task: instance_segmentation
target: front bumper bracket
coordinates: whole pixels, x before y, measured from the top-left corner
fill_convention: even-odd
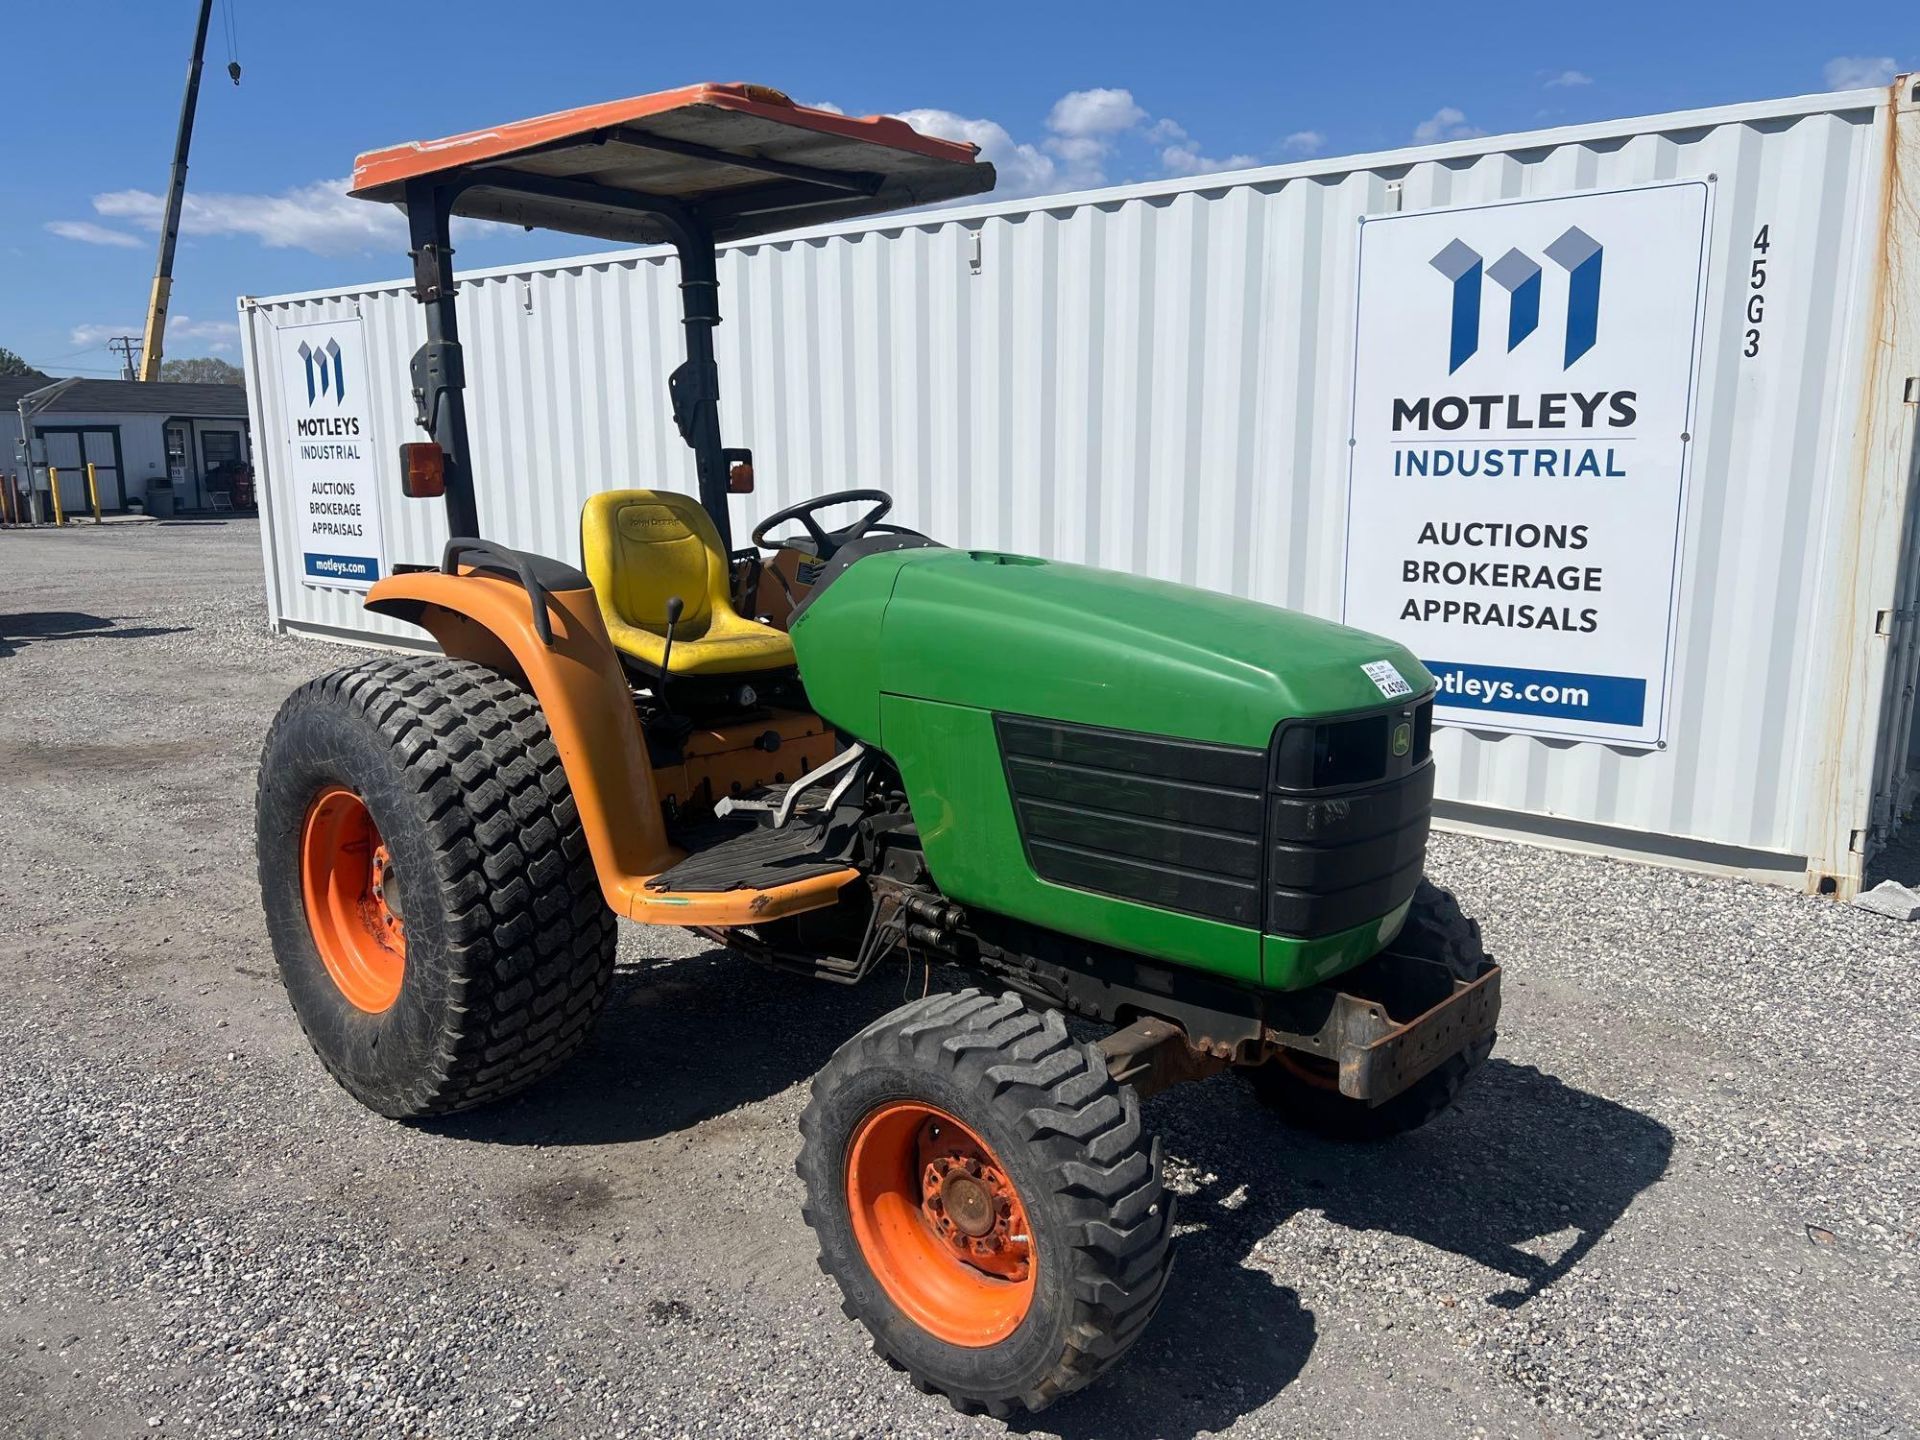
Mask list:
[[[1314,1055],[1337,1064],[1339,1093],[1375,1106],[1406,1090],[1450,1058],[1492,1034],[1498,1021],[1502,970],[1493,964],[1472,980],[1460,980],[1435,962],[1389,953],[1322,989],[1317,1028],[1267,1028],[1268,1045]]]

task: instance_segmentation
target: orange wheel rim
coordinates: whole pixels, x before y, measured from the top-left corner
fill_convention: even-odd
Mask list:
[[[400,994],[405,968],[405,933],[394,887],[393,863],[362,798],[344,787],[329,787],[313,799],[302,830],[300,861],[304,906],[317,951],[331,978],[347,1000],[362,1011],[378,1013],[390,1008]]]
[[[854,1234],[868,1267],[894,1304],[917,1325],[949,1344],[977,1348],[993,1345],[1016,1331],[1032,1306],[1037,1259],[1026,1212],[1004,1164],[969,1127],[940,1109],[913,1101],[884,1106],[866,1117],[854,1135],[847,1164],[847,1193]]]

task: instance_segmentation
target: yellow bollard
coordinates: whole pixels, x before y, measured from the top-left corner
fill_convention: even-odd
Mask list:
[[[10,474],[0,478],[0,522],[8,526],[13,526],[13,500],[14,480]]]
[[[57,467],[49,466],[48,471],[51,503],[54,513],[54,524],[61,527],[65,524],[59,489],[59,473]]]
[[[96,525],[103,524],[102,514],[98,498],[95,466],[94,462],[87,462],[85,468],[90,502]]]

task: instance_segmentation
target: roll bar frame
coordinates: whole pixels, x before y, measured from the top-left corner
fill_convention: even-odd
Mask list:
[[[412,357],[411,378],[417,421],[445,454],[444,495],[451,536],[481,538],[465,397],[465,370],[459,330],[450,225],[460,195],[476,187],[561,199],[650,216],[672,245],[679,261],[685,358],[667,379],[675,425],[695,456],[699,500],[713,522],[726,552],[734,548],[728,504],[731,465],[751,462],[751,451],[723,445],[718,409],[719,387],[713,331],[720,322],[716,244],[706,208],[718,219],[774,211],[827,192],[875,195],[884,181],[876,174],[834,171],[734,153],[618,128],[598,138],[659,149],[769,174],[771,183],[715,195],[706,205],[498,166],[485,166],[407,181],[402,206],[408,216],[415,299],[424,308],[428,340]],[[573,136],[562,143],[577,147],[583,140]]]

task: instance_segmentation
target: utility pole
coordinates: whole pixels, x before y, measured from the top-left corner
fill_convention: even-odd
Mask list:
[[[125,335],[110,338],[107,343],[109,349],[123,356],[122,372],[123,378],[130,381],[138,378],[138,361],[136,357],[140,354],[141,343],[137,336]]]
[[[142,381],[156,380],[163,358],[165,328],[190,146],[212,0],[201,0],[194,42],[183,99],[160,238],[159,257],[148,309],[139,377]]]

